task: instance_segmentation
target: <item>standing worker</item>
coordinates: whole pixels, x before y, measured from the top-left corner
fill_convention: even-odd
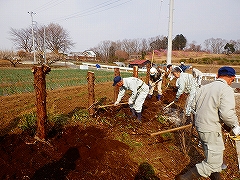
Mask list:
[[[223,162],[223,152],[225,148],[223,139],[222,134],[221,123],[224,122],[227,126],[231,127],[234,134],[239,136],[240,130],[238,119],[236,115],[235,106],[235,102],[234,91],[230,86],[235,78],[235,70],[231,67],[225,66],[218,69],[218,79],[213,82],[203,86],[199,90],[193,103],[193,107],[195,110],[195,125],[201,141],[204,150],[205,158],[202,162],[197,164],[186,173],[178,177],[179,180],[191,180],[194,178],[204,177],[208,177],[212,180],[220,180],[221,178],[220,173],[222,170],[221,166]]]
[[[192,70],[192,74],[195,79],[196,77],[197,84],[198,82],[199,87],[201,87],[202,75],[204,74],[199,70],[197,69],[192,67],[191,65],[189,69]]]
[[[173,75],[177,78],[176,83],[176,87],[178,88],[174,102],[177,102],[180,97],[183,93],[188,93],[189,95],[186,102],[186,107],[185,111],[186,119],[186,124],[188,124],[192,122],[191,115],[192,111],[191,104],[196,93],[199,88],[197,83],[196,82],[196,81],[192,75],[192,74],[182,72],[180,68],[179,67],[175,67],[172,71]]]
[[[133,117],[137,117],[137,118],[141,123],[141,117],[142,107],[145,100],[148,94],[149,90],[149,86],[141,80],[135,77],[121,78],[120,76],[116,76],[114,79],[113,87],[114,86],[116,85],[120,87],[118,96],[116,101],[114,104],[115,106],[119,104],[122,98],[125,94],[126,90],[128,90],[132,91],[132,93],[128,101],[129,106],[131,110]]]
[[[156,86],[157,86],[158,93],[157,98],[158,102],[161,98],[162,94],[162,80],[165,73],[166,72],[162,69],[158,68],[158,70],[154,67],[153,66],[150,70],[150,77],[149,84],[150,88],[148,96],[150,98],[152,98],[153,93]]]

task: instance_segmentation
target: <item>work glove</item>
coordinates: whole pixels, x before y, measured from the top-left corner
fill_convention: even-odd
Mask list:
[[[114,106],[120,105],[119,104],[119,102],[117,100],[114,104]]]
[[[130,105],[134,104],[133,103],[133,102],[130,98],[128,101],[129,106]]]
[[[239,135],[240,133],[240,126],[238,125],[236,126],[232,129],[232,130],[235,136]]]

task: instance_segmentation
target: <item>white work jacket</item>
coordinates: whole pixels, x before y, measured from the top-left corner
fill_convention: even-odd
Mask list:
[[[206,132],[213,132],[211,131],[220,132],[221,130],[221,126],[220,122],[223,121],[227,126],[232,127],[238,125],[239,125],[238,119],[236,115],[235,106],[235,100],[234,93],[233,89],[227,84],[227,82],[223,79],[220,78],[215,81],[201,87],[196,95],[195,101],[193,101],[193,107],[195,110],[196,115],[195,116],[195,125],[198,129],[199,131]]]
[[[178,90],[176,94],[176,98],[178,98],[184,93],[188,93],[192,94],[196,92],[199,86],[198,85],[195,79],[192,75],[192,74],[182,72],[181,74],[180,72],[180,76],[176,81],[176,86],[178,89]]]
[[[150,92],[149,91],[149,88],[147,84],[142,81],[142,80],[135,77],[130,77],[126,78],[123,78],[123,86],[120,87],[118,96],[117,101],[120,102],[122,98],[125,94],[125,91],[128,90],[132,91],[132,92],[130,99],[129,97],[130,101],[135,102],[135,101],[137,97],[142,91],[146,93]]]

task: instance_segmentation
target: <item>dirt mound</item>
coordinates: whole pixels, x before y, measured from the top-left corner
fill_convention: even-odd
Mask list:
[[[9,135],[2,137],[0,153],[1,161],[0,179],[56,179],[78,179],[131,179],[133,178],[137,168],[137,164],[129,160],[128,149],[130,148],[125,144],[116,140],[108,139],[106,130],[94,127],[90,127],[83,129],[77,126],[75,127],[69,127],[65,129],[55,137],[50,140],[49,144],[37,141],[33,141],[33,138],[25,134],[17,135]]]
[[[139,124],[131,115],[128,105],[123,105],[115,107],[101,108],[97,111],[94,124],[87,125],[82,123],[75,126],[65,126],[60,128],[56,131],[48,134],[48,142],[43,142],[36,140],[27,132],[23,132],[19,134],[6,134],[0,137],[0,179],[52,179],[50,180],[77,179],[95,180],[104,179],[153,179],[170,180],[174,179],[176,175],[187,170],[196,163],[201,161],[204,157],[202,149],[199,145],[198,137],[193,129],[189,129],[166,134],[159,136],[150,137],[149,134],[155,132],[175,127],[174,123],[165,119],[163,108],[173,100],[175,96],[174,90],[165,89],[161,101],[158,101],[154,95],[151,100],[147,98],[143,107],[143,123]],[[70,115],[74,108],[79,107],[85,107],[87,103],[69,98],[71,94],[73,97],[80,88],[69,88],[65,91],[53,92],[54,96],[49,93],[48,102],[55,102],[56,108],[59,112],[63,112]],[[224,158],[228,167],[221,173],[222,179],[235,179],[239,178],[237,156],[234,144],[225,134],[224,139],[226,146]],[[182,95],[178,103],[171,106],[172,110],[183,111],[185,97]],[[105,91],[104,87],[108,88],[110,86],[101,86],[101,97],[108,96],[109,89]],[[12,107],[19,106],[20,97],[17,101],[13,101]],[[237,100],[237,112],[239,115],[239,102],[240,96],[236,96]],[[2,102],[9,101],[11,97],[2,98]],[[25,103],[28,98],[26,94],[22,99]],[[66,99],[70,99],[72,103],[66,103]],[[185,148],[183,145],[183,140],[185,140]],[[56,104],[56,95],[58,98]],[[33,97],[30,93],[29,97]]]

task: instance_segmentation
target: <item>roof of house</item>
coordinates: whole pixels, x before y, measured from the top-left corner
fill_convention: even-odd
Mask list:
[[[137,60],[139,59],[135,60],[129,63],[132,64],[136,64],[140,65],[145,63],[149,61],[150,60]]]

